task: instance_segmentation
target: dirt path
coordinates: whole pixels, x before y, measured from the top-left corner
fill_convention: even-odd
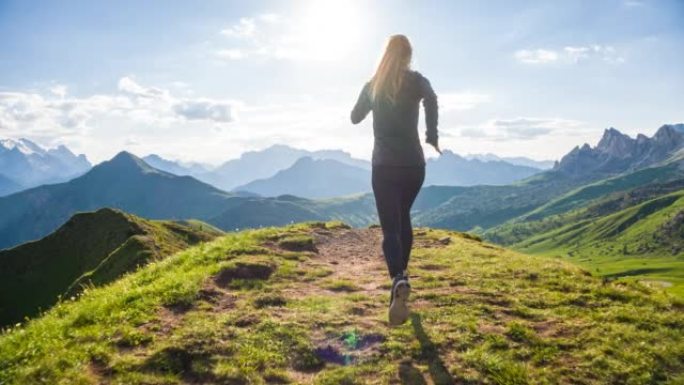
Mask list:
[[[346,229],[334,232],[320,229],[314,233],[314,241],[318,250],[318,254],[315,262],[326,264],[333,272],[330,277],[353,281],[370,294],[378,291],[387,277],[387,271],[381,248],[382,236],[380,229]]]

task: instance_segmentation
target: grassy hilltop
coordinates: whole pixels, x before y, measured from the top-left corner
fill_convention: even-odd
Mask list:
[[[87,290],[77,299],[60,303],[46,314],[0,336],[0,384],[232,384],[267,383],[363,384],[368,383],[441,384],[464,383],[515,384],[683,383],[684,372],[684,303],[658,288],[628,281],[606,282],[573,265],[561,261],[524,255],[482,242],[465,234],[427,229],[416,230],[416,249],[411,271],[413,317],[402,327],[389,328],[386,322],[388,280],[379,247],[380,234],[377,229],[349,229],[339,223],[314,223],[233,233],[150,264],[106,286]]]
[[[11,249],[0,250],[0,326],[22,321],[26,315],[32,316],[56,303],[59,297],[69,297],[77,293],[85,286],[99,286],[112,281],[146,263],[163,258],[199,242],[210,240],[223,233],[211,226],[197,221],[154,221],[145,219],[117,210],[105,208],[97,211],[76,214],[53,233],[42,239],[24,244]]]

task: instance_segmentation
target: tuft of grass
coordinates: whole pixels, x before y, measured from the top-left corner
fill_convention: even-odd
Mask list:
[[[345,292],[353,292],[361,290],[361,289],[357,284],[350,280],[344,279],[335,279],[327,281],[322,286],[327,289],[332,291]]]

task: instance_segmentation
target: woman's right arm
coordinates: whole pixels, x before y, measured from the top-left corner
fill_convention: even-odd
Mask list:
[[[371,110],[371,105],[369,93],[370,89],[370,82],[367,82],[364,86],[352,111],[351,112],[351,121],[353,124],[357,124],[361,122],[368,114]]]

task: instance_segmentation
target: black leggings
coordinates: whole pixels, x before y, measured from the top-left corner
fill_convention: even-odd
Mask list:
[[[390,276],[395,277],[403,272],[407,267],[413,241],[413,236],[410,215],[411,207],[423,183],[425,175],[425,166],[410,166],[406,167],[394,166],[373,166],[372,173],[372,185],[378,214],[384,237],[382,245]]]

